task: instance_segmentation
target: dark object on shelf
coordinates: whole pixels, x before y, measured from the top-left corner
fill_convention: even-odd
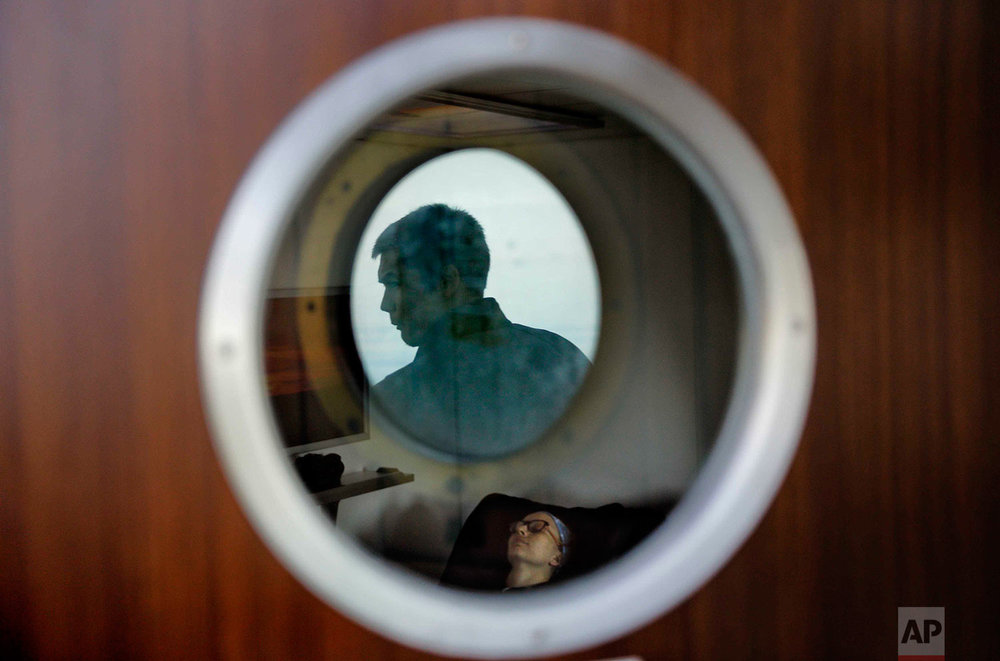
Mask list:
[[[306,454],[295,458],[295,468],[309,491],[313,493],[330,489],[340,486],[342,477],[345,469],[343,461],[338,454]]]

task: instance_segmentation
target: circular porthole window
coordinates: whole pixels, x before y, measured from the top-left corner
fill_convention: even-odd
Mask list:
[[[642,625],[690,595],[733,555],[771,503],[796,447],[811,388],[815,335],[811,284],[804,252],[780,190],[752,145],[713,102],[665,66],[617,39],[579,28],[534,19],[467,21],[412,36],[370,54],[332,79],[298,108],[266,144],[240,184],[224,217],[204,283],[200,335],[203,392],[220,459],[245,511],[268,545],[300,580],[333,606],[390,638],[439,653],[468,657],[543,656],[593,646]]]

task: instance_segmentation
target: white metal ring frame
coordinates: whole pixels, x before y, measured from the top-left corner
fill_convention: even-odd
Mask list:
[[[241,182],[224,216],[203,285],[199,345],[203,394],[218,453],[244,510],[269,547],[306,586],[338,609],[384,635],[438,653],[470,657],[543,656],[585,648],[627,633],[678,604],[716,573],[752,532],[778,490],[798,443],[812,385],[815,344],[815,314],[807,260],[787,204],[765,163],[737,126],[710,99],[670,68],[617,39],[583,28],[533,19],[488,19],[448,25],[399,40],[368,55],[338,74],[298,107],[261,150]],[[733,395],[714,449],[688,492],[663,526],[622,559],[590,575],[535,594],[494,596],[441,588],[378,559],[335,530],[313,504],[286,458],[268,405],[262,354],[263,301],[275,250],[292,213],[330,158],[373,119],[404,99],[450,81],[502,70],[540,71],[564,78],[582,97],[601,103],[634,122],[671,153],[686,169],[712,203],[728,237],[737,268],[744,309]]]

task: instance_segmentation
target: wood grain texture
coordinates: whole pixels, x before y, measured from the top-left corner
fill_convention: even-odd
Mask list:
[[[636,653],[646,658],[892,658],[897,605],[945,605],[948,650],[955,658],[997,658],[998,508],[994,485],[1000,474],[1000,302],[994,272],[1000,262],[999,12],[991,2],[637,2],[513,1],[311,2],[0,2],[0,406],[0,655],[6,658],[253,658],[434,659],[384,640],[323,605],[288,574],[254,535],[228,489],[210,444],[198,393],[194,332],[202,272],[226,200],[261,142],[309,91],[353,58],[399,35],[449,20],[494,14],[557,17],[613,32],[663,57],[712,94],[744,127],[770,163],[796,214],[814,272],[819,318],[818,377],[803,442],[784,487],[757,531],[731,563],[680,608],[620,640],[569,658],[584,659]]]

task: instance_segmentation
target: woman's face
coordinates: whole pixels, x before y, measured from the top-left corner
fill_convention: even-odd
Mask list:
[[[526,516],[515,525],[515,530],[509,535],[507,554],[509,562],[513,565],[519,563],[556,567],[561,563],[559,531],[551,517],[543,512],[536,512]],[[533,532],[528,528],[533,521],[543,521],[546,525],[537,532]]]

